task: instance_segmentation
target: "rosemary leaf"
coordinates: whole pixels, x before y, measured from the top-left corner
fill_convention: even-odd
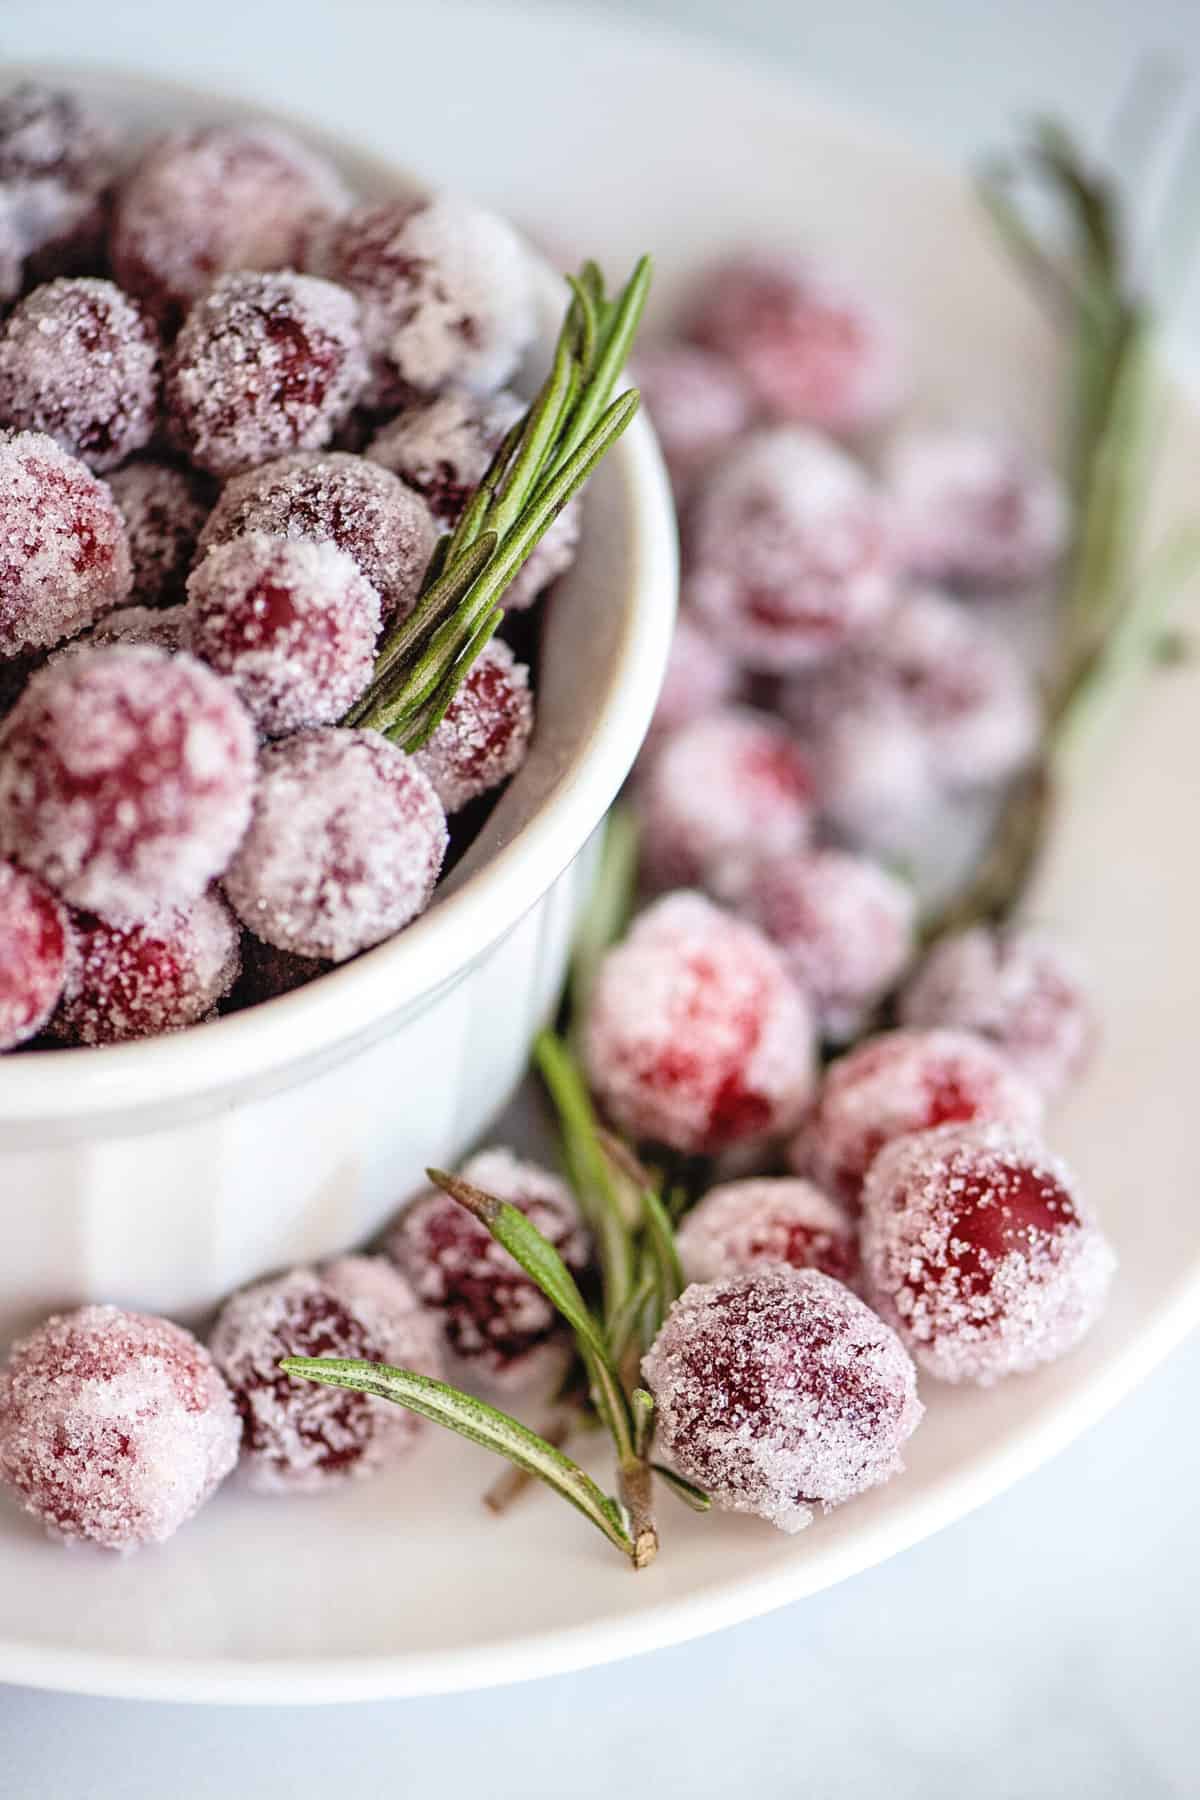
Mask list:
[[[695,1512],[706,1513],[712,1510],[713,1503],[710,1496],[703,1490],[660,1463],[655,1462],[651,1464],[654,1473],[660,1477],[677,1498]]]

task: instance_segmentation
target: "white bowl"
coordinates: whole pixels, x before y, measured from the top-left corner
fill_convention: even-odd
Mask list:
[[[0,1260],[0,1343],[51,1308],[98,1299],[194,1317],[255,1274],[357,1244],[377,1229],[427,1163],[453,1163],[506,1103],[526,1066],[530,1041],[560,992],[570,941],[593,862],[586,848],[628,770],[651,717],[669,648],[676,586],[675,527],[668,489],[650,427],[636,419],[588,489],[579,559],[545,605],[536,731],[530,755],[426,914],[399,936],[297,992],[174,1036],[100,1049],[34,1052],[6,1059],[0,1079],[0,1185],[5,1211],[5,1254]],[[263,115],[263,110],[144,78],[86,75],[76,82],[140,128]],[[368,195],[413,191],[412,179],[274,113],[269,115],[328,151],[356,190]],[[563,285],[545,271],[540,356],[547,354],[562,313]]]

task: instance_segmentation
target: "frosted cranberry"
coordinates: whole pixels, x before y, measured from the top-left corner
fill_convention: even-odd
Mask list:
[[[157,607],[135,605],[117,609],[104,615],[87,638],[74,640],[55,653],[55,658],[75,654],[91,645],[150,645],[174,654],[189,647],[188,610],[184,605]]]
[[[895,1325],[921,1366],[941,1380],[987,1384],[1057,1359],[1075,1347],[1101,1315],[1117,1260],[1066,1167],[1026,1132],[996,1122],[971,1126],[949,1126],[899,1139],[879,1155],[863,1188],[862,1261],[873,1304]]]
[[[773,1267],[691,1286],[676,1303],[642,1365],[644,1381],[656,1400],[657,1448],[681,1474],[705,1488],[724,1509],[755,1514],[791,1534],[809,1526],[818,1507],[827,1510],[887,1480],[902,1469],[901,1448],[923,1417],[912,1362],[896,1334],[840,1283],[816,1270]]]
[[[713,1187],[685,1216],[677,1230],[677,1243],[687,1280],[704,1282],[750,1272],[764,1265],[785,1263],[794,1268],[814,1268],[842,1282],[853,1282],[858,1268],[857,1232],[849,1214],[811,1182],[803,1179],[762,1177],[729,1182]]]
[[[420,1298],[439,1317],[450,1350],[467,1376],[489,1387],[516,1392],[546,1382],[563,1367],[563,1338],[557,1313],[541,1291],[481,1224],[441,1190],[418,1195],[400,1214],[384,1245],[411,1283]],[[462,1169],[463,1178],[488,1193],[519,1208],[558,1251],[569,1268],[579,1272],[588,1262],[589,1242],[574,1199],[564,1182],[535,1164],[519,1160],[509,1149],[497,1147],[475,1154]]]
[[[792,982],[778,953],[754,928],[736,920],[695,893],[679,892],[660,899],[636,920],[626,939],[604,957],[594,986],[584,1040],[590,1079],[608,1113],[623,1130],[681,1151],[715,1153],[740,1142],[784,1131],[797,1123],[810,1096],[813,1082],[813,1027],[806,1000]]]
[[[1048,573],[1065,549],[1069,530],[1069,508],[1063,489],[1053,473],[1008,439],[972,431],[922,431],[901,438],[888,453],[885,474],[898,551],[907,569],[916,576],[969,590],[1021,587]]]
[[[167,606],[183,598],[184,585],[201,529],[211,509],[213,497],[210,481],[197,472],[150,458],[142,458],[108,474],[107,481],[125,522],[133,568],[133,596],[143,607]]]
[[[498,388],[512,375],[535,333],[532,267],[525,248],[506,220],[443,195],[424,201],[391,201],[358,207],[339,222],[322,245],[315,262],[319,272],[353,290],[362,301],[367,344],[375,365],[374,396],[381,401],[397,384],[429,394],[452,382],[480,394]]]
[[[726,357],[691,344],[669,340],[639,348],[633,373],[660,444],[677,496],[685,493],[693,480],[712,459],[749,428],[756,408],[750,389],[733,362]]]
[[[8,1050],[36,1035],[45,1026],[59,999],[71,961],[73,945],[65,911],[47,887],[10,863],[0,860],[0,1050]]]
[[[691,722],[668,736],[653,756],[636,790],[644,874],[653,887],[702,885],[719,895],[734,895],[741,891],[755,855],[790,851],[806,841],[811,827],[814,796],[811,766],[785,727],[768,715],[745,708],[727,708]]]
[[[344,210],[349,198],[331,165],[287,134],[269,126],[212,126],[170,135],[150,145],[122,186],[117,199],[111,245],[113,267],[120,285],[141,298],[169,329],[176,326],[193,300],[221,275],[236,270],[272,270],[298,264],[316,219]]]
[[[1043,1109],[1038,1091],[991,1045],[965,1032],[900,1030],[873,1036],[834,1062],[826,1072],[813,1113],[792,1150],[793,1165],[800,1172],[812,1171],[821,1184],[850,1204],[858,1203],[864,1178],[882,1148],[900,1136],[945,1124],[998,1120],[1032,1130],[1040,1125]]]
[[[50,646],[87,628],[99,614],[122,603],[130,593],[131,577],[130,553],[123,521],[108,487],[50,438],[39,433],[0,434],[0,655],[15,656],[26,650]]]
[[[307,730],[268,746],[262,753],[259,784],[252,823],[225,877],[226,894],[245,926],[264,940],[296,954],[339,962],[395,934],[428,906],[447,846],[446,816],[430,783],[413,759],[373,731]]]
[[[285,1356],[366,1360],[405,1368],[435,1378],[442,1373],[437,1329],[402,1276],[381,1257],[346,1256],[318,1268],[300,1268],[245,1289],[226,1302],[211,1336],[211,1351],[232,1389],[244,1423],[243,1464],[249,1487],[261,1492],[320,1492],[394,1465],[412,1450],[423,1428],[410,1411],[378,1398],[289,1376],[277,1367]]]
[[[677,619],[666,671],[648,742],[654,745],[660,744],[666,735],[716,710],[737,697],[739,676],[733,659],[686,613]]]
[[[231,680],[253,718],[265,734],[277,735],[299,727],[335,723],[363,693],[371,680],[381,619],[379,595],[348,554],[329,542],[289,541],[254,532],[211,549],[188,579],[188,640],[194,653]]]
[[[241,950],[241,973],[228,1000],[228,1010],[240,1010],[292,992],[325,973],[333,966],[328,960],[302,957],[263,942],[251,933],[244,932]]]
[[[905,390],[907,373],[896,324],[885,308],[849,281],[799,255],[759,253],[729,259],[703,276],[685,329],[689,338],[727,356],[747,379],[760,405],[772,415],[840,433],[874,427],[895,410]]]
[[[88,1306],[51,1318],[13,1348],[7,1367],[0,1371],[0,1477],[52,1535],[123,1551],[165,1541],[198,1510],[230,1471],[237,1458],[240,1426],[231,1396],[207,1351],[188,1332],[164,1319],[103,1306]]]
[[[182,912],[171,914],[153,924],[116,928],[89,914],[74,914],[72,921],[75,947],[60,1004],[49,1025],[50,1035],[65,1043],[96,1046],[177,1031],[210,1018],[238,974],[240,929],[218,894],[208,892]]]
[[[508,644],[493,638],[473,666],[431,739],[413,758],[428,777],[447,814],[456,813],[474,799],[498,787],[523,765],[533,730],[534,710],[527,665],[517,662]]]
[[[943,938],[928,953],[901,996],[901,1016],[912,1026],[946,1026],[974,1032],[996,1044],[1048,1098],[1057,1098],[1084,1070],[1097,1037],[1097,1021],[1082,966],[1066,947],[1040,929],[1016,928],[1000,931],[979,927]]]
[[[117,646],[80,651],[37,673],[0,730],[0,837],[9,851],[75,905],[116,924],[132,924],[190,903],[225,866],[249,820],[256,771],[253,725],[229,685],[188,656],[170,656],[157,648]]]
[[[782,673],[821,661],[882,618],[894,596],[889,547],[879,500],[863,472],[838,449],[796,426],[756,431],[713,466],[698,490],[688,516],[686,599],[701,621],[738,661],[753,669]]]
[[[16,297],[24,276],[40,269],[58,274],[73,272],[101,253],[105,220],[103,194],[115,170],[115,137],[109,126],[68,91],[23,82],[0,99],[0,301]]]
[[[741,897],[741,910],[781,949],[796,980],[812,1001],[824,1039],[843,1043],[857,1034],[868,1016],[902,975],[914,948],[915,900],[912,889],[878,864],[862,857],[831,848],[766,858],[755,864]]]
[[[233,478],[225,487],[199,539],[199,553],[251,531],[316,542],[330,541],[351,556],[381,596],[385,617],[411,612],[438,536],[429,508],[392,473],[357,456],[334,452],[323,454],[299,452]]]

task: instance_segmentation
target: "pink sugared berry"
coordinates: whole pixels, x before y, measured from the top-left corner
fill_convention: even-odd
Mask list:
[[[263,733],[276,736],[301,727],[335,723],[364,692],[371,678],[381,619],[380,596],[349,555],[331,542],[314,543],[251,532],[211,549],[188,578],[187,641],[194,654],[230,679]]]
[[[639,347],[633,373],[661,447],[676,494],[684,495],[697,475],[751,426],[756,408],[750,387],[732,360],[716,352],[680,341],[667,340]]]
[[[487,1386],[512,1391],[540,1385],[562,1367],[562,1334],[558,1315],[543,1293],[477,1219],[438,1189],[416,1197],[400,1214],[384,1244],[421,1299],[439,1318],[450,1351],[468,1375]],[[589,1241],[573,1197],[560,1178],[498,1146],[475,1154],[460,1171],[464,1180],[520,1209],[553,1245],[570,1269],[579,1272],[588,1261]]]
[[[151,606],[133,605],[116,609],[102,617],[87,637],[74,640],[54,653],[54,659],[76,654],[92,645],[152,645],[173,654],[188,647],[188,611],[183,604],[171,606]]]
[[[437,1328],[401,1275],[382,1257],[345,1256],[318,1268],[299,1268],[247,1288],[226,1302],[210,1338],[212,1353],[232,1389],[244,1425],[243,1465],[249,1487],[264,1493],[316,1493],[394,1465],[412,1450],[423,1427],[415,1414],[382,1399],[289,1376],[277,1366],[284,1357],[342,1358],[385,1363],[436,1378],[442,1374]]]
[[[699,618],[729,653],[748,668],[781,673],[820,663],[882,618],[894,597],[889,545],[881,503],[863,471],[836,447],[798,426],[756,431],[719,460],[700,484],[688,516],[685,597]]]
[[[116,924],[137,923],[192,902],[226,865],[249,821],[255,775],[253,724],[230,686],[190,656],[171,656],[157,648],[117,646],[85,650],[60,659],[34,676],[0,730],[0,840],[17,861],[34,870],[74,905]]]
[[[944,1026],[974,1032],[996,1044],[1049,1099],[1057,1098],[1085,1068],[1097,1035],[1097,1022],[1084,971],[1067,947],[1042,930],[1021,927],[998,931],[981,926],[944,938],[930,950],[902,993],[900,1008],[904,1023],[917,1027]]]
[[[448,815],[457,812],[474,799],[496,788],[520,768],[527,752],[534,725],[534,706],[527,665],[517,662],[507,643],[493,638],[475,662],[431,738],[413,757],[428,777]]]
[[[912,1361],[895,1333],[843,1285],[817,1270],[773,1267],[689,1287],[672,1309],[641,1369],[656,1403],[657,1448],[680,1474],[703,1487],[724,1509],[755,1514],[791,1534],[809,1525],[818,1508],[829,1509],[881,1483],[902,1469],[901,1448],[923,1417]]]
[[[800,255],[760,253],[727,260],[703,276],[685,330],[693,340],[727,356],[745,376],[762,408],[776,417],[808,424],[837,433],[858,431],[878,424],[896,409],[908,382],[897,325],[884,307],[852,283]]]
[[[445,854],[448,836],[444,811],[428,779],[410,756],[373,731],[313,728],[273,743],[263,751],[252,822],[224,880],[227,896],[246,927],[267,942],[300,955],[342,961],[398,932],[427,907]]]
[[[213,505],[212,484],[197,472],[149,457],[139,458],[105,476],[126,525],[133,570],[132,598],[144,607],[166,607],[183,599],[185,582],[201,529]]]
[[[984,1385],[1054,1360],[1075,1347],[1101,1314],[1116,1264],[1115,1256],[1065,1166],[1027,1133],[1002,1122],[923,1131],[890,1144],[875,1161],[863,1190],[862,1265],[872,1302],[895,1325],[921,1366],[940,1379]]]
[[[811,1095],[813,1080],[813,1027],[807,1001],[791,979],[778,952],[752,927],[735,919],[696,893],[678,892],[663,897],[639,916],[625,940],[607,954],[596,977],[586,1028],[586,1059],[592,1084],[610,1117],[632,1137],[656,1141],[681,1151],[714,1153],[743,1141],[785,1131],[798,1122]]]
[[[103,612],[122,603],[129,595],[132,577],[129,547],[124,522],[108,487],[83,464],[43,433],[0,434],[0,656],[16,656],[26,650],[49,647],[85,629]]]
[[[164,1319],[103,1306],[88,1306],[51,1318],[15,1346],[0,1376],[0,1479],[53,1535],[125,1552],[167,1539],[208,1499],[236,1462],[241,1428],[230,1393],[207,1350],[182,1328]]]
[[[0,304],[15,298],[25,277],[86,271],[85,264],[101,255],[105,218],[103,196],[116,168],[115,132],[71,92],[26,81],[0,98]]]
[[[44,884],[7,861],[0,861],[0,1050],[8,1050],[36,1035],[45,1025],[59,1000],[72,959],[73,943],[65,910]]]
[[[842,1282],[853,1282],[858,1268],[857,1232],[850,1214],[811,1182],[802,1178],[762,1177],[728,1182],[714,1187],[686,1214],[677,1230],[677,1245],[687,1280],[704,1282],[750,1272],[764,1265],[785,1263],[795,1268],[814,1268]]]
[[[654,744],[661,743],[666,735],[714,711],[738,697],[739,673],[733,659],[686,613],[677,619],[666,671],[651,729],[649,741]]]
[[[1022,1128],[1037,1129],[1044,1109],[1038,1092],[998,1049],[964,1031],[910,1029],[886,1032],[863,1042],[834,1062],[825,1074],[813,1112],[793,1147],[792,1162],[799,1172],[812,1172],[821,1184],[850,1204],[858,1203],[864,1178],[881,1149],[899,1136],[950,1123],[1000,1121]]]

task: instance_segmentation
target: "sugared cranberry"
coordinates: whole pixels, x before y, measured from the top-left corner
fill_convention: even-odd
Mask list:
[[[563,1341],[557,1313],[540,1290],[481,1223],[440,1190],[418,1196],[401,1212],[384,1245],[411,1283],[420,1298],[440,1319],[449,1349],[469,1376],[487,1386],[513,1391],[542,1384],[563,1366]],[[460,1172],[466,1181],[521,1210],[557,1250],[570,1269],[580,1271],[588,1260],[589,1240],[570,1190],[555,1176],[504,1148],[491,1148],[472,1157]]]
[[[677,497],[685,494],[697,475],[750,426],[756,408],[749,386],[733,362],[718,353],[690,344],[669,340],[639,348],[633,372],[665,459]]]
[[[687,1280],[704,1282],[750,1272],[764,1265],[785,1263],[794,1268],[814,1268],[842,1282],[853,1282],[858,1268],[857,1232],[849,1214],[811,1182],[802,1178],[764,1177],[728,1182],[711,1189],[685,1216],[677,1230],[677,1245]]]
[[[639,916],[626,939],[606,955],[595,981],[586,1029],[586,1058],[591,1080],[608,1114],[628,1134],[686,1152],[714,1153],[738,1143],[786,1130],[798,1121],[811,1094],[813,1079],[813,1028],[807,1002],[789,976],[780,955],[753,927],[736,920],[696,893],[679,892],[664,897]]]
[[[169,329],[177,325],[191,303],[220,275],[236,270],[271,270],[298,265],[316,220],[341,212],[349,202],[346,192],[330,164],[287,134],[267,125],[208,126],[162,138],[148,147],[118,194],[111,245],[113,266],[120,285],[143,300]]]
[[[898,552],[908,570],[919,577],[967,590],[1018,588],[1047,574],[1066,547],[1070,513],[1062,487],[1051,471],[1009,440],[968,431],[921,431],[902,438],[890,449],[884,471]]]
[[[760,405],[772,415],[836,432],[852,432],[877,425],[897,407],[906,386],[904,359],[895,322],[884,307],[846,279],[819,267],[801,255],[749,255],[731,259],[711,270],[699,283],[697,301],[685,325],[689,338],[729,357],[750,384]]]
[[[225,866],[249,820],[256,772],[253,724],[230,686],[189,656],[170,656],[157,648],[115,646],[80,651],[37,673],[0,730],[0,841],[17,860],[34,870],[74,905],[116,924],[137,923],[190,903]]]
[[[0,304],[17,296],[24,276],[42,268],[48,274],[87,272],[86,263],[100,254],[105,221],[103,193],[113,176],[116,162],[115,133],[68,91],[48,88],[36,83],[22,83],[0,99]]]
[[[930,950],[901,996],[901,1015],[907,1025],[953,1027],[974,1032],[996,1044],[1049,1099],[1056,1098],[1083,1072],[1095,1042],[1098,1026],[1083,969],[1070,950],[1044,931],[1024,927],[1000,931],[978,927],[944,938]]]
[[[36,1035],[45,1025],[59,1000],[73,955],[73,945],[65,910],[47,887],[7,861],[0,861],[0,1050],[8,1050]]]
[[[60,1003],[49,1025],[50,1035],[65,1043],[92,1046],[154,1036],[183,1029],[212,1016],[219,1001],[230,989],[238,973],[240,929],[220,896],[210,891],[185,910],[148,925],[118,928],[85,913],[72,916],[75,950]]]
[[[825,1075],[813,1114],[793,1146],[792,1160],[799,1173],[811,1171],[822,1184],[850,1204],[858,1203],[864,1178],[881,1149],[897,1137],[945,1124],[997,1120],[1031,1130],[1040,1126],[1043,1108],[1040,1095],[1000,1051],[969,1033],[945,1030],[896,1030],[869,1039],[834,1062]]]
[[[735,896],[742,890],[755,856],[792,851],[807,840],[811,827],[814,797],[811,767],[787,729],[771,716],[746,708],[727,708],[698,719],[669,735],[653,754],[636,791],[641,834],[643,872],[652,887],[701,885],[720,896]]]
[[[822,1037],[831,1042],[843,1042],[855,1036],[872,1010],[899,979],[912,955],[916,902],[911,888],[874,861],[831,848],[765,858],[755,863],[741,894],[741,910],[782,950],[795,978],[813,1003]]]
[[[410,612],[437,540],[437,529],[426,505],[391,472],[358,456],[334,452],[324,454],[297,452],[234,478],[225,487],[199,539],[199,553],[250,531],[317,542],[330,541],[351,556],[381,596],[385,618]]]
[[[527,666],[517,661],[506,642],[493,638],[475,662],[430,740],[413,758],[428,777],[447,814],[453,814],[479,796],[496,788],[522,766],[533,730],[534,710]]]
[[[672,1309],[641,1369],[655,1401],[657,1446],[679,1473],[702,1486],[722,1508],[758,1515],[788,1533],[809,1526],[818,1507],[827,1510],[886,1480],[902,1469],[901,1448],[923,1417],[912,1362],[896,1334],[846,1288],[820,1271],[773,1267],[689,1287]]]
[[[123,1551],[167,1540],[205,1502],[235,1464],[241,1429],[233,1401],[207,1350],[185,1331],[167,1320],[105,1306],[91,1306],[53,1317],[14,1347],[6,1368],[0,1371],[0,1477],[53,1535]]]
[[[734,661],[690,616],[683,614],[677,619],[666,671],[648,741],[654,747],[677,729],[718,709],[738,696],[739,674]]]
[[[183,599],[184,585],[201,529],[210,511],[214,496],[211,483],[199,473],[148,457],[135,460],[105,477],[126,524],[133,569],[133,598],[145,607],[167,606]]]
[[[74,640],[54,653],[54,659],[75,654],[91,645],[123,644],[155,646],[172,654],[189,647],[189,620],[186,605],[160,607],[136,605],[119,608],[104,615],[86,638]]]
[[[307,730],[268,746],[263,752],[252,824],[224,879],[227,896],[246,927],[268,942],[300,955],[342,961],[399,931],[427,907],[447,848],[446,816],[428,779],[409,756],[373,731]]]
[[[188,583],[188,642],[194,653],[231,680],[256,723],[269,736],[306,726],[335,723],[364,692],[371,678],[381,620],[379,595],[351,557],[331,542],[291,541],[253,532],[211,549],[193,572]]]
[[[894,597],[889,548],[880,501],[863,472],[837,448],[799,427],[779,427],[754,433],[717,462],[697,490],[688,518],[686,599],[720,643],[746,667],[783,673],[820,662],[881,619]]]
[[[51,646],[86,628],[102,613],[128,598],[132,579],[129,547],[124,524],[110,490],[87,467],[42,433],[0,434],[0,655],[15,656],[26,650]]]
[[[436,1379],[442,1373],[437,1328],[401,1275],[382,1257],[346,1256],[317,1269],[300,1268],[237,1293],[224,1306],[211,1337],[211,1350],[233,1392],[244,1423],[243,1464],[249,1486],[260,1492],[318,1492],[393,1465],[413,1448],[422,1428],[416,1415],[383,1399],[290,1376],[277,1367],[284,1357],[356,1359],[402,1367]]]
[[[894,1142],[875,1161],[863,1191],[862,1264],[873,1303],[895,1325],[921,1366],[940,1379],[984,1385],[1054,1360],[1075,1347],[1101,1313],[1117,1260],[1066,1168],[1029,1134],[995,1122],[921,1132]]]

